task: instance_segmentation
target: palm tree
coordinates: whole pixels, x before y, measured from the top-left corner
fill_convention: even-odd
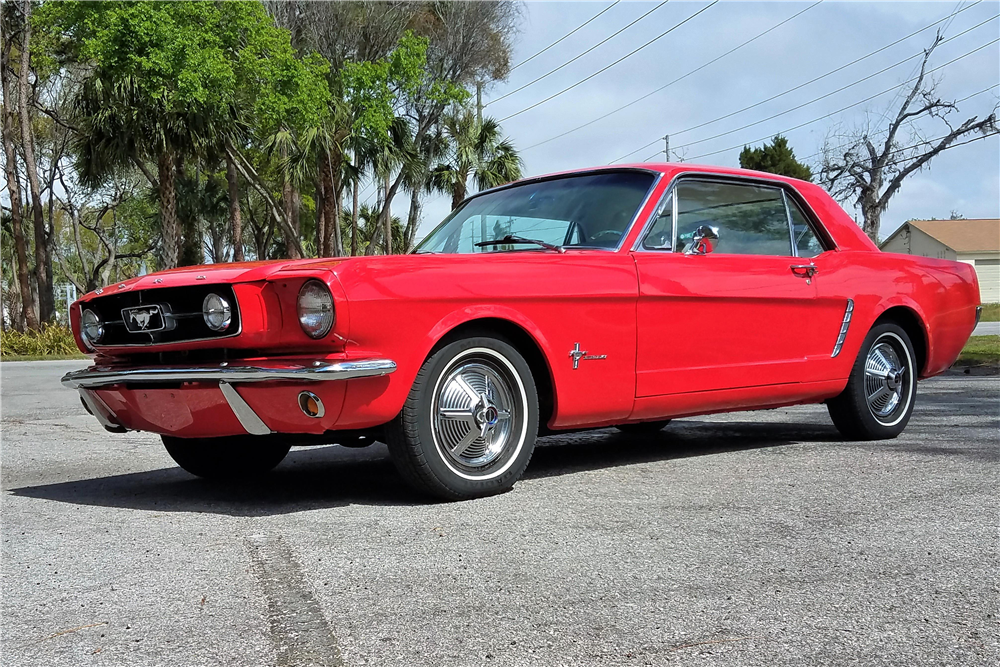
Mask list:
[[[502,137],[500,123],[493,118],[487,117],[479,123],[474,112],[469,109],[463,109],[445,116],[442,120],[443,135],[450,141],[447,162],[436,167],[431,180],[434,188],[452,195],[452,211],[466,198],[468,179],[473,176],[476,187],[480,190],[500,185],[521,178],[523,162],[509,139]]]
[[[377,247],[383,242],[384,232],[384,226],[381,208],[362,204],[359,208],[357,234],[357,247],[359,255],[372,254],[367,252],[369,247]],[[403,254],[406,240],[402,223],[398,216],[391,216],[392,236],[392,253]],[[352,215],[344,211],[341,216],[341,229],[345,235],[352,225]]]
[[[75,141],[76,167],[82,184],[97,187],[111,174],[135,165],[142,170],[159,194],[163,268],[175,268],[180,260],[182,235],[176,208],[176,157],[194,146],[192,131],[196,125],[178,114],[169,112],[162,104],[147,104],[146,98],[140,94],[138,82],[131,76],[112,78],[98,69],[83,85],[76,102],[79,132]],[[158,164],[158,173],[155,177],[144,167],[147,160]]]
[[[416,138],[408,132],[398,147],[402,157],[401,172],[403,176],[403,188],[410,193],[410,202],[407,220],[404,232],[404,242],[402,253],[410,252],[414,245],[415,235],[420,222],[421,198],[423,194],[434,190],[434,172],[433,165],[443,158],[450,144],[439,130],[422,135],[418,143]]]

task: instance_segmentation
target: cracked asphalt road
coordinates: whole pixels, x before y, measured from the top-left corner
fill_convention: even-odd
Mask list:
[[[212,485],[177,470],[152,434],[106,434],[57,378],[83,362],[38,362],[1,365],[2,607],[0,662],[6,666],[385,665],[996,665],[1000,660],[998,521],[1000,378],[951,374],[921,383],[915,415],[903,437],[887,443],[842,442],[821,405],[677,420],[656,438],[636,438],[608,430],[543,438],[525,478],[508,494],[472,502],[435,504],[414,496],[402,485],[380,444],[363,451],[329,447],[294,450],[266,481],[245,485]]]

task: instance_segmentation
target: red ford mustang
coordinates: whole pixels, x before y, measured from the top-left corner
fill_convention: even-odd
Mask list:
[[[492,494],[512,486],[529,464],[537,433],[613,425],[627,432],[656,432],[675,417],[826,401],[834,425],[849,439],[893,438],[903,430],[913,409],[917,380],[941,373],[954,362],[978,320],[979,289],[972,267],[951,261],[881,253],[832,199],[817,185],[762,173],[676,164],[642,165],[584,170],[529,179],[471,196],[409,255],[274,261],[191,267],[144,276],[85,295],[70,311],[80,349],[96,354],[94,366],[65,376],[62,383],[79,389],[85,406],[109,431],[141,430],[159,433],[175,462],[197,476],[216,477],[262,473],[280,463],[291,445],[327,442],[355,446],[383,438],[403,478],[422,491],[452,500]]]

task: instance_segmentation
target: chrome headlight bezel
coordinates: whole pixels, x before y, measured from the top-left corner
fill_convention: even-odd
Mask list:
[[[83,341],[88,348],[93,349],[95,345],[99,343],[105,332],[104,324],[98,314],[93,310],[86,308],[81,310],[80,327],[80,334]]]
[[[310,279],[303,284],[299,291],[296,303],[296,310],[299,323],[304,333],[314,339],[320,339],[327,335],[332,329],[335,322],[335,309],[332,295],[326,284],[316,279]]]
[[[232,322],[232,316],[233,310],[231,305],[225,297],[214,292],[211,292],[204,297],[202,305],[202,314],[205,325],[211,330],[217,332],[224,332],[229,328]]]

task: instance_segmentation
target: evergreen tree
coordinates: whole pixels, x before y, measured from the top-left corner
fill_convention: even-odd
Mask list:
[[[812,180],[812,171],[808,166],[796,160],[793,150],[789,147],[787,139],[779,134],[775,136],[770,144],[765,144],[759,148],[744,147],[739,156],[741,168],[756,170],[787,176],[808,181]]]

